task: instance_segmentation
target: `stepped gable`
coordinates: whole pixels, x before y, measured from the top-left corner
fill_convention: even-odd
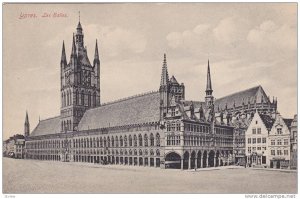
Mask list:
[[[110,103],[104,104],[99,107],[87,110],[83,116],[78,126],[78,131],[84,130],[104,128],[111,127],[123,126],[128,125],[139,124],[155,122],[159,122],[160,118],[160,96],[159,92],[152,92],[147,94],[139,95]]]
[[[254,104],[255,102],[259,103],[263,100],[264,103],[269,103],[269,100],[266,94],[261,86],[260,85],[255,87],[226,96],[215,100],[215,110],[216,112],[219,106],[220,108],[220,110],[225,110],[226,105],[227,103],[227,109],[232,109],[234,106],[234,102],[236,107],[242,106],[244,101],[244,103],[246,106],[250,100],[250,104]]]
[[[60,133],[60,127],[61,129],[60,120],[60,116],[58,116],[56,117],[50,118],[43,120],[40,121],[36,127],[32,132],[30,135],[30,137],[33,136],[37,136],[51,134],[55,134]]]

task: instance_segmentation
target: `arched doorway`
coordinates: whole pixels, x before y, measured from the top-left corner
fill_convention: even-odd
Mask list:
[[[196,154],[194,150],[191,154],[191,169],[194,169],[196,165],[195,164],[195,159],[196,161],[195,157],[196,159]]]
[[[199,151],[197,155],[197,168],[201,168],[201,151]]]
[[[215,152],[211,150],[209,153],[208,162],[208,166],[210,167],[214,167],[214,160]]]
[[[189,163],[189,152],[186,151],[183,156],[183,169],[188,169]]]
[[[203,165],[202,163],[204,169],[205,167],[206,169],[207,161],[207,151],[204,151],[203,154]]]
[[[217,151],[216,156],[216,166],[215,164],[216,167],[220,166],[219,161],[220,157],[219,159],[220,155],[220,153],[221,152]]]
[[[165,160],[165,168],[178,169],[182,168],[181,167],[181,159],[180,155],[174,152],[170,152],[172,153],[167,154],[165,158],[166,162]]]

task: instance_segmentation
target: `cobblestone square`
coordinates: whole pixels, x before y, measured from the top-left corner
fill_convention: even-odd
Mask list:
[[[7,194],[30,193],[131,193],[228,193],[234,194],[259,193],[297,193],[297,173],[291,171],[255,170],[250,168],[234,167],[221,167],[213,169],[204,169],[196,171],[184,171],[172,169],[165,169],[133,166],[111,165],[106,166],[93,164],[73,163],[15,159],[3,158],[3,193]]]

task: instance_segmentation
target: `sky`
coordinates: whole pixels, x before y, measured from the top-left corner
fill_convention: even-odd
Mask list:
[[[270,98],[277,97],[278,101],[278,110],[284,117],[291,118],[297,113],[297,3],[292,3],[107,3],[100,4],[4,4],[3,10],[3,140],[16,133],[23,134],[26,109],[28,111],[31,132],[40,120],[60,115],[60,61],[63,41],[65,42],[67,58],[69,62],[72,40],[72,35],[76,30],[79,19],[79,12],[89,59],[93,60],[96,39],[98,40],[101,68],[101,102],[107,102],[142,93],[159,89],[163,54],[167,54],[168,71],[170,76],[174,75],[179,82],[185,84],[187,100],[204,100],[205,94],[207,64],[208,58],[210,62],[214,98],[218,98],[259,85],[261,85]],[[55,13],[60,13],[65,17],[53,17]],[[46,13],[51,17],[42,17]]]

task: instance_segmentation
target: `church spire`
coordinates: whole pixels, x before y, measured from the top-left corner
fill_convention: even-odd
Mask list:
[[[71,55],[71,59],[75,57],[77,57],[76,50],[76,48],[74,35],[73,33],[73,39],[72,46]]]
[[[167,67],[166,54],[164,54],[163,66],[162,68],[161,81],[160,86],[166,86],[168,84],[169,80],[168,72]]]
[[[65,64],[66,66],[67,62],[65,50],[65,45],[63,40],[62,51],[61,60],[61,64]]]
[[[95,52],[94,56],[94,60],[99,60],[98,47],[97,40],[96,38]]]
[[[25,137],[29,136],[30,128],[29,120],[28,117],[28,113],[26,109],[26,113],[24,127],[24,131]]]
[[[211,95],[213,91],[212,88],[211,77],[210,72],[210,68],[209,61],[208,59],[208,63],[207,76],[207,80],[206,91],[206,95]]]

